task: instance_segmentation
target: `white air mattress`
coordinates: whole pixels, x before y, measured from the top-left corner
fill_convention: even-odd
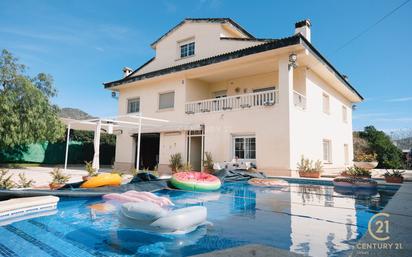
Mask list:
[[[37,196],[39,197],[17,198],[4,201],[0,201],[0,221],[2,220],[9,219],[22,216],[40,212],[44,212],[54,210],[57,208],[57,204],[60,198],[53,196]]]

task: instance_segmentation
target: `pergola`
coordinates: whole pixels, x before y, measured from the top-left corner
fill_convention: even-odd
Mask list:
[[[115,134],[119,132],[123,133],[125,131],[132,133],[137,134],[136,167],[139,171],[141,135],[144,132],[152,132],[173,131],[190,130],[195,129],[200,126],[191,124],[172,122],[168,120],[148,117],[144,117],[140,112],[128,115],[123,115],[105,118],[96,118],[84,120],[65,119],[65,123],[67,124],[67,134],[65,156],[64,170],[66,173],[68,160],[70,137],[70,129],[94,131],[94,148],[93,167],[97,172],[100,168],[99,160],[100,136],[102,130],[109,134]]]

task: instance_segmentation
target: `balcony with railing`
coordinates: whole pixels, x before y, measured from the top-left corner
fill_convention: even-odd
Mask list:
[[[302,109],[302,110],[306,109],[306,98],[305,96],[301,94],[296,91],[294,91],[293,94],[294,105],[297,107]]]
[[[278,90],[267,90],[267,91],[231,96],[203,100],[197,101],[187,102],[185,106],[185,110],[186,114],[190,114],[203,113],[225,111],[233,110],[246,109],[260,107],[267,107],[272,106],[279,102]]]

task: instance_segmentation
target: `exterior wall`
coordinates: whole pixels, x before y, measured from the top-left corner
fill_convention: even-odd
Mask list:
[[[227,89],[229,94],[240,94],[235,92],[236,86],[249,92],[255,89],[273,86],[278,87],[278,73],[274,71],[267,73],[225,81],[209,83],[200,80],[175,78],[177,79],[132,87],[120,91],[119,98],[119,115],[126,114],[127,108],[127,100],[133,98],[140,97],[140,111],[146,116],[166,119],[179,122],[190,122],[196,124],[205,124],[205,140],[204,145],[205,151],[211,152],[215,161],[220,162],[233,160],[232,145],[233,136],[240,135],[256,135],[256,162],[260,170],[270,171],[277,170],[287,171],[289,166],[287,154],[284,150],[288,143],[284,134],[288,130],[281,127],[286,123],[282,120],[286,115],[287,107],[280,108],[278,104],[272,106],[232,111],[187,115],[184,110],[185,98],[189,101],[203,99],[212,97],[212,91]],[[160,133],[159,172],[167,171],[170,155],[179,152],[186,159],[185,147],[187,143],[184,132]],[[118,136],[117,142],[116,163],[117,167],[127,167],[127,163],[132,167],[135,159],[135,144],[130,132]],[[157,110],[159,92],[175,91],[175,106],[174,110],[161,111]]]
[[[229,161],[234,157],[232,152],[233,136],[252,134],[256,136],[256,163],[259,169],[271,175],[296,175],[296,165],[302,155],[313,160],[322,159],[322,139],[328,139],[332,141],[332,163],[324,165],[328,172],[341,171],[344,167],[344,143],[349,145],[349,160],[352,160],[352,144],[351,103],[313,72],[303,67],[288,69],[288,56],[284,55],[273,61],[274,68],[278,67],[277,71],[215,82],[209,82],[197,79],[186,79],[182,77],[175,77],[150,83],[135,83],[135,86],[121,89],[119,97],[119,115],[126,114],[127,108],[127,100],[131,98],[140,97],[140,109],[144,116],[167,119],[173,121],[205,125],[205,140],[204,145],[205,151],[211,152],[215,162]],[[212,92],[227,89],[229,95],[251,93],[253,89],[269,87],[274,85],[279,91],[279,102],[273,106],[219,112],[201,113],[189,115],[185,114],[185,102],[212,98]],[[170,155],[180,152],[185,161],[187,157],[186,148],[187,141],[185,131],[163,132],[160,135],[159,172],[165,172],[169,170],[168,165]],[[117,137],[116,160],[117,167],[133,166],[135,155],[135,144],[131,134],[127,132]],[[175,105],[173,109],[167,110],[158,110],[158,103],[159,93],[175,91]],[[294,105],[294,90],[306,96],[306,109],[302,110]],[[324,91],[330,98],[330,115],[324,114],[322,110],[322,95]],[[342,122],[342,103],[347,107],[348,123]],[[237,87],[240,92],[236,92]]]
[[[234,36],[219,23],[208,23],[186,22],[186,23],[157,43],[156,48],[156,55],[154,60],[135,74],[137,75],[164,68],[181,64],[198,60],[247,47],[260,44],[263,42],[256,41],[221,40],[220,37],[232,37]],[[184,41],[193,38],[195,42],[195,55],[187,58],[180,58],[178,42]]]
[[[178,132],[164,132],[160,134],[160,139],[159,162],[159,166],[158,164],[159,173],[167,173],[171,170],[168,166],[171,153],[172,154],[181,153],[184,159],[186,155],[185,152],[185,146],[186,142],[185,133],[182,131]]]
[[[128,99],[140,97],[140,110],[144,116],[160,118],[161,119],[182,120],[186,117],[184,117],[185,92],[184,79],[180,78],[175,78],[154,83],[147,83],[143,85],[138,85],[120,90],[118,105],[118,114],[123,115],[127,114],[127,105]],[[136,155],[134,138],[131,136],[136,132],[131,132],[124,130],[122,134],[117,136],[116,145],[116,157],[115,168],[122,170],[127,170],[134,166],[135,157]],[[169,159],[170,154],[167,155],[161,154],[167,150],[171,153],[175,153],[178,149],[182,148],[181,144],[179,143],[184,136],[167,136],[163,133],[160,134],[160,149],[159,162],[167,164]],[[158,105],[159,93],[174,91],[175,93],[175,103],[173,109],[161,110],[158,109]],[[176,141],[176,145],[172,143]],[[162,167],[158,166],[160,170]]]
[[[306,109],[293,108],[292,111],[293,122],[291,128],[292,138],[291,143],[293,148],[291,165],[292,169],[296,169],[296,164],[303,154],[307,158],[315,160],[322,160],[323,154],[323,147],[322,143],[323,139],[331,140],[332,150],[332,163],[324,163],[324,168],[326,173],[334,173],[341,172],[348,164],[345,164],[344,144],[348,144],[349,155],[349,165],[352,164],[353,155],[352,126],[352,106],[350,102],[343,97],[340,93],[333,89],[315,73],[309,70],[304,70],[305,75],[306,93]],[[322,106],[322,99],[323,93],[329,94],[330,104],[330,114],[324,114]],[[343,122],[342,113],[342,108],[343,104],[347,109],[347,123]]]

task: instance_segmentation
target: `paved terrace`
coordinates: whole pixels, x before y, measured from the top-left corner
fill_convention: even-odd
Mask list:
[[[50,173],[54,169],[51,167],[27,167],[23,168],[1,168],[8,170],[10,175],[11,175],[14,182],[19,182],[18,174],[23,173],[27,179],[33,179],[34,183],[33,187],[48,187],[48,186],[52,179]],[[82,176],[88,175],[86,174],[88,173],[84,170],[84,166],[71,166],[73,167],[68,167],[67,172],[63,174],[70,175],[70,179],[68,183],[72,183],[82,181]],[[109,167],[104,167],[99,170],[99,172],[110,172],[112,169]],[[65,171],[62,167],[60,171]]]

